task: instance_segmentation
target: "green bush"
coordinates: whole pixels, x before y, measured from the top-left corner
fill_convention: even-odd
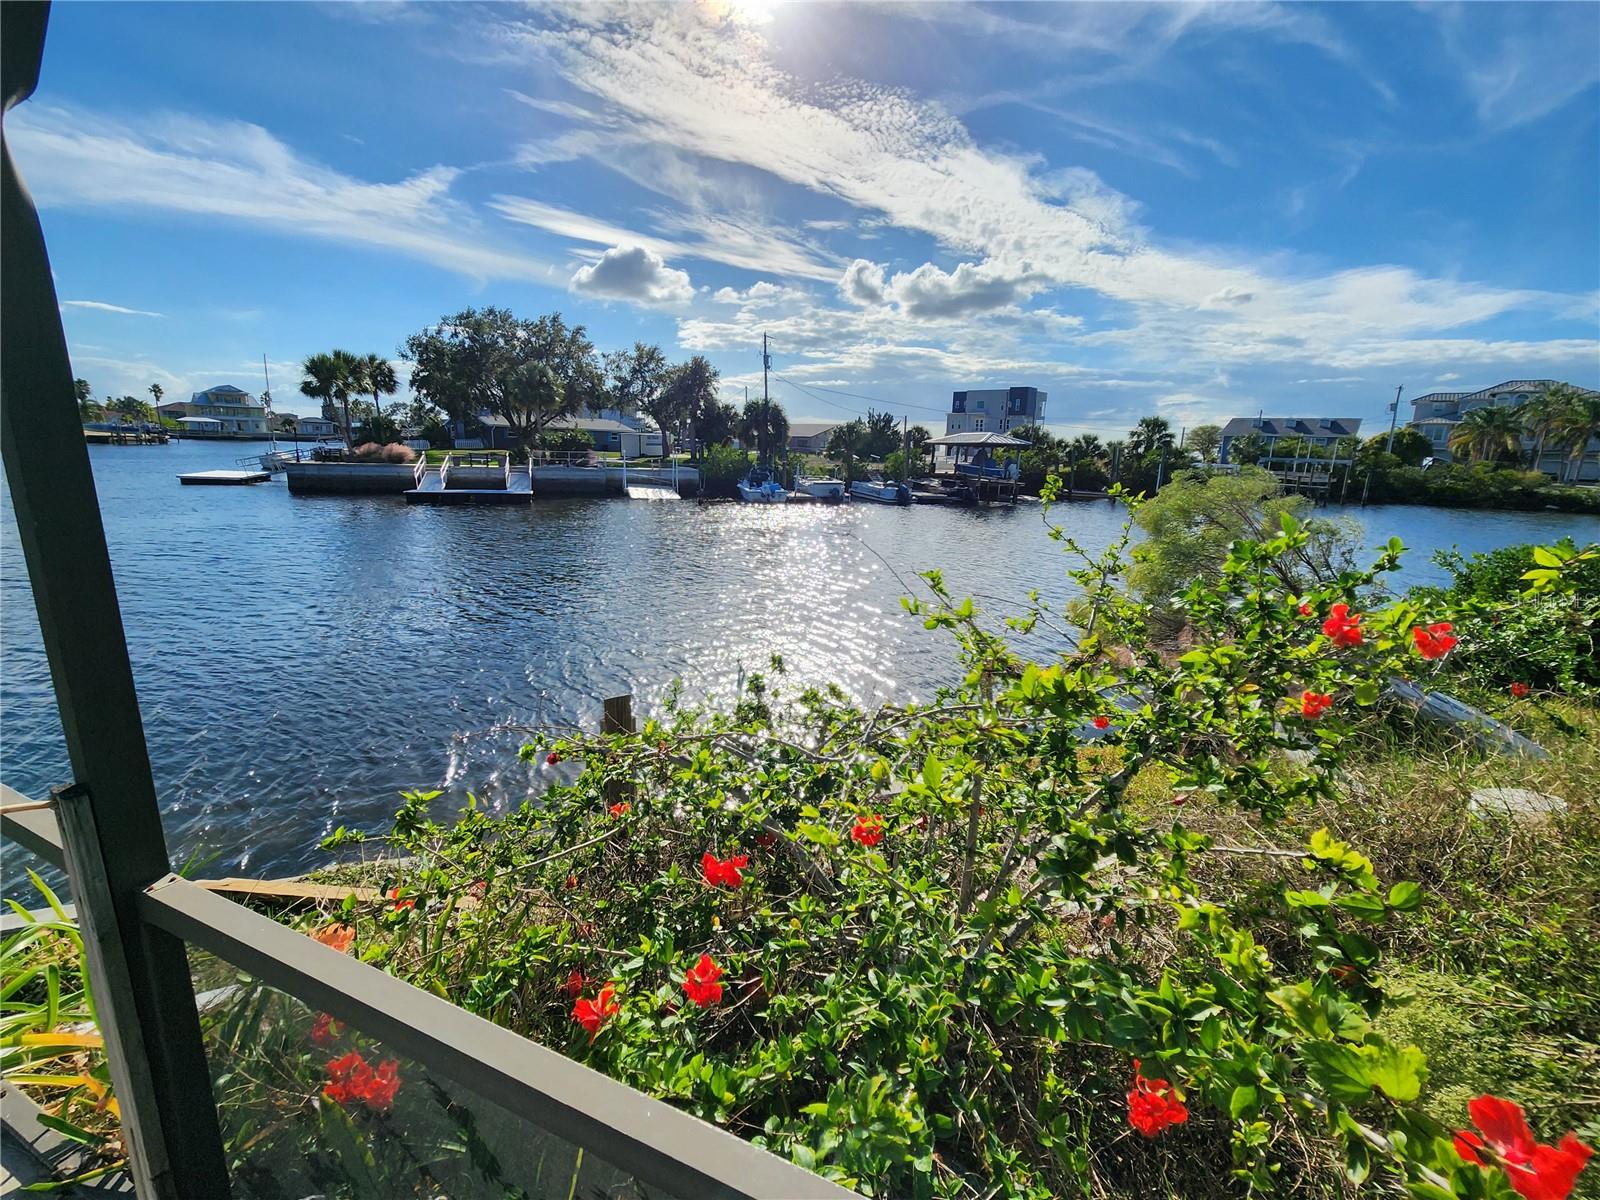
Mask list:
[[[705,448],[699,466],[702,495],[725,498],[737,495],[737,484],[749,469],[751,456],[730,446],[716,445]]]
[[[1069,572],[1090,595],[1071,655],[1029,663],[1027,633],[1061,618],[1040,600],[1000,632],[931,571],[912,615],[955,636],[966,679],[930,705],[861,710],[836,689],[787,691],[780,664],[749,683],[730,713],[671,704],[636,733],[564,737],[523,751],[557,779],[540,801],[499,816],[474,806],[442,825],[429,812],[437,793],[410,795],[386,838],[402,862],[377,883],[399,890],[364,958],[872,1196],[1037,1198],[1087,1194],[1217,1196],[1286,1190],[1329,1197],[1364,1183],[1375,1192],[1508,1198],[1504,1177],[1456,1157],[1446,1124],[1421,1103],[1426,1058],[1414,1044],[1385,1036],[1384,946],[1404,937],[1424,896],[1322,828],[1282,852],[1249,844],[1291,813],[1333,797],[1346,740],[1390,674],[1427,668],[1411,633],[1435,615],[1409,600],[1354,616],[1337,612],[1398,562],[1397,542],[1369,571],[1347,570],[1308,588],[1287,587],[1281,565],[1307,552],[1311,534],[1283,513],[1280,532],[1233,542],[1220,567],[1177,599],[1191,638],[1178,658],[1149,645],[1153,607],[1124,590],[1131,534]],[[1273,870],[1246,886],[1214,887],[1215,871],[1260,853]],[[1189,814],[1217,813],[1237,828],[1228,841],[1190,827]]]

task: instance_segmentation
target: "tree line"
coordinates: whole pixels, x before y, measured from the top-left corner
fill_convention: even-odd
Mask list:
[[[80,420],[85,423],[102,421],[114,416],[121,418],[124,423],[156,423],[159,418],[157,410],[165,391],[159,383],[152,383],[147,390],[153,399],[149,402],[132,395],[113,397],[109,394],[99,401],[94,400],[92,385],[84,378],[74,378],[74,389]]]

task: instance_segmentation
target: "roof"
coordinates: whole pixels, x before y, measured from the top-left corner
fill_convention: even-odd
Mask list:
[[[568,417],[549,421],[546,428],[553,429],[571,429],[594,433],[630,433],[642,436],[656,435],[657,431],[653,429],[642,429],[610,418],[584,417],[572,418]]]
[[[1463,399],[1472,399],[1487,398],[1495,394],[1510,392],[1542,392],[1556,385],[1558,381],[1551,379],[1539,379],[1535,380],[1514,380],[1506,381],[1478,391],[1461,395]]]
[[[1221,436],[1238,438],[1253,435],[1268,437],[1344,437],[1355,436],[1361,424],[1361,419],[1341,417],[1280,417],[1276,418],[1254,417],[1235,417],[1224,426]]]
[[[218,385],[193,393],[193,398],[222,395],[233,396],[247,396],[251,395],[242,389],[230,384]]]
[[[1413,405],[1430,402],[1450,402],[1459,400],[1470,394],[1465,392],[1433,392],[1416,397],[1409,401]]]
[[[1029,442],[995,432],[961,432],[927,440],[923,445],[969,447],[978,446],[1005,447],[1021,447],[1033,445]]]
[[[789,426],[789,438],[811,438],[827,433],[840,426],[844,422],[791,422]]]

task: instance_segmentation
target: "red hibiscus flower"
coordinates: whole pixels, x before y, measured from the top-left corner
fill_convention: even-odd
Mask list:
[[[400,1084],[397,1061],[392,1059],[381,1062],[377,1069],[366,1080],[361,1097],[367,1106],[375,1111],[386,1111],[392,1104]]]
[[[345,1029],[344,1023],[338,1021],[326,1013],[319,1013],[314,1022],[310,1033],[310,1037],[314,1044],[325,1048],[332,1045]]]
[[[414,909],[415,905],[415,899],[402,899],[400,893],[401,888],[397,885],[389,890],[387,896],[393,902],[391,907],[395,911]]]
[[[769,849],[777,843],[778,839],[777,835],[769,831],[765,831],[755,835],[754,840],[758,846],[764,849]]]
[[[1520,699],[1527,697],[1530,693],[1532,689],[1528,684],[1521,682],[1513,682],[1509,687],[1509,691],[1513,698]]]
[[[398,1064],[396,1060],[384,1060],[375,1071],[359,1052],[352,1052],[329,1062],[325,1068],[328,1080],[323,1089],[324,1097],[342,1106],[358,1100],[375,1111],[384,1111],[391,1105],[399,1087]]]
[[[1465,1161],[1487,1165],[1496,1161],[1503,1167],[1513,1188],[1527,1200],[1565,1200],[1594,1150],[1569,1132],[1556,1147],[1538,1144],[1519,1105],[1498,1097],[1484,1094],[1468,1104],[1470,1117],[1482,1136],[1471,1131],[1457,1131],[1454,1147]],[[1487,1147],[1494,1156],[1487,1161],[1479,1152]]]
[[[564,885],[567,890],[575,890],[578,885],[578,880],[575,874],[569,874],[565,880]]]
[[[1329,611],[1330,615],[1323,623],[1323,633],[1338,646],[1350,647],[1362,644],[1363,636],[1359,623],[1362,614],[1350,614],[1348,605],[1341,603],[1332,606]]]
[[[575,1002],[572,1012],[572,1019],[589,1033],[591,1042],[595,1038],[603,1022],[617,1012],[620,1006],[614,999],[614,985],[608,982],[600,990],[594,1000],[582,996]]]
[[[1309,603],[1302,602],[1298,607],[1298,611],[1301,616],[1306,617],[1313,615],[1314,609]]]
[[[1165,1079],[1148,1079],[1141,1074],[1139,1060],[1134,1060],[1135,1075],[1133,1084],[1127,1094],[1129,1110],[1128,1117],[1130,1125],[1145,1137],[1153,1138],[1171,1125],[1184,1123],[1188,1116],[1187,1108],[1175,1098],[1173,1086]]]
[[[631,810],[631,803],[627,802],[620,802],[609,806],[608,811],[613,818],[621,817]]]
[[[333,923],[319,928],[311,934],[313,939],[341,953],[348,953],[355,937],[355,930],[352,925],[341,923]]]
[[[702,873],[704,881],[711,886],[721,885],[736,889],[742,885],[743,879],[741,869],[747,867],[749,859],[747,855],[739,855],[720,860],[707,850],[702,856]]]
[[[710,1007],[722,999],[723,987],[718,981],[724,972],[708,954],[702,954],[697,962],[686,974],[683,987],[690,1001],[700,1008]]]
[[[1110,727],[1111,723],[1110,718],[1104,715],[1096,715],[1092,720],[1092,725],[1097,729],[1104,730]]]
[[[1301,713],[1307,720],[1316,720],[1332,705],[1333,699],[1331,695],[1318,693],[1307,689],[1301,696]]]
[[[545,759],[545,765],[551,767],[555,766],[561,762],[563,757],[558,753],[554,751],[548,753]]]
[[[864,814],[858,816],[851,830],[851,839],[864,846],[875,846],[881,842],[884,836],[884,825],[882,817],[876,814]]]
[[[563,985],[563,989],[568,996],[575,999],[581,995],[588,982],[582,972],[576,969],[571,972]]]
[[[1424,659],[1431,660],[1443,657],[1459,641],[1451,632],[1452,626],[1449,622],[1431,624],[1426,627],[1413,627],[1412,634],[1414,643],[1419,653]]]

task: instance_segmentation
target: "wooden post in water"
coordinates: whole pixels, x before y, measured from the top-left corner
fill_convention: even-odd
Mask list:
[[[632,709],[632,697],[630,693],[603,699],[602,734],[633,733],[637,731]],[[633,784],[620,780],[613,780],[606,784],[606,799],[609,806],[630,801],[634,791]]]

